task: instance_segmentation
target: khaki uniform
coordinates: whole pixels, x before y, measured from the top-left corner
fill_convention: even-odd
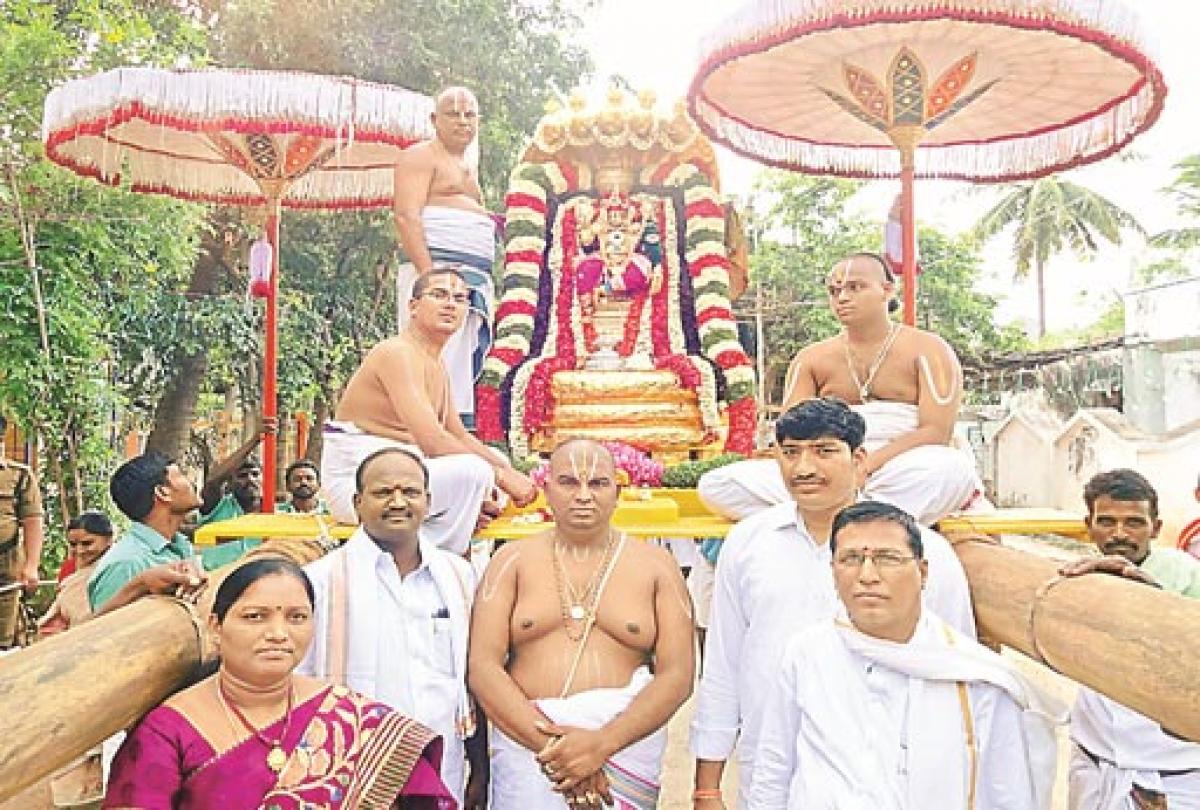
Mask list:
[[[36,478],[28,467],[0,457],[0,586],[18,581],[24,562],[24,547],[21,541],[21,521],[26,518],[43,515],[43,508]],[[0,595],[0,649],[14,645],[19,601],[19,592],[11,591]]]

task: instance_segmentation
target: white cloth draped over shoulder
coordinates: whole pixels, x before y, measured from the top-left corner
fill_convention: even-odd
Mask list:
[[[390,706],[419,721],[443,737],[444,751],[441,773],[445,783],[461,802],[464,788],[465,752],[462,739],[470,733],[474,717],[465,685],[469,622],[475,584],[474,571],[465,560],[421,540],[421,565],[402,580],[392,558],[359,527],[343,547],[304,567],[315,589],[314,634],[312,643],[297,672],[334,681]]]
[[[820,624],[792,639],[769,689],[768,712],[758,747],[748,806],[754,810],[781,808],[812,810],[921,810],[935,805],[948,810],[1049,810],[1057,759],[1055,727],[1066,722],[1066,706],[1037,689],[1004,660],[926,612],[909,643],[895,643],[858,633],[843,613],[837,620]]]
[[[910,513],[923,525],[931,525],[950,512],[969,507],[982,496],[982,485],[972,459],[966,452],[944,445],[922,445],[898,455],[873,473],[864,486],[864,497],[893,504]],[[700,496],[709,508],[733,519],[741,519],[766,507],[791,500],[774,459],[752,459],[716,469],[702,476],[698,485]],[[850,406],[866,420],[867,432],[864,445],[869,453],[918,428],[918,406],[908,403],[872,401]]]
[[[440,206],[426,206],[421,213],[428,250],[434,262],[456,265],[464,274],[471,292],[470,305],[463,325],[443,347],[442,358],[450,378],[452,399],[459,414],[474,416],[474,384],[491,344],[491,329],[495,295],[492,273],[495,251],[495,222],[488,214]],[[405,262],[398,270],[397,279],[398,324],[401,331],[408,323],[412,287],[418,275],[414,265]]]
[[[790,638],[804,629],[835,617],[839,604],[834,586],[828,543],[816,544],[799,518],[794,503],[789,501],[742,521],[730,531],[718,560],[702,675],[692,727],[691,748],[697,759],[726,760],[737,750],[742,803],[746,800],[765,711],[765,685],[777,675],[781,655]],[[925,528],[921,532],[929,571],[922,604],[967,636],[976,634],[967,581],[957,556],[943,537]]]
[[[329,421],[324,425],[321,467],[322,492],[333,516],[339,522],[351,524],[358,522],[352,501],[356,490],[355,477],[358,467],[366,457],[379,450],[390,447],[401,448],[420,456],[429,472],[430,504],[430,519],[422,526],[421,535],[438,547],[460,555],[468,550],[482,503],[494,487],[494,471],[483,458],[465,453],[430,458],[422,456],[419,447],[363,432],[353,422]]]
[[[561,794],[557,793],[541,770],[534,753],[509,738],[493,726],[491,730],[491,787],[490,806],[495,810],[563,810],[569,807]],[[620,751],[605,766],[616,808],[620,810],[652,810],[657,804],[661,767],[666,745],[666,726]],[[648,669],[643,667],[635,671],[626,687],[594,689],[561,698],[535,699],[536,708],[555,724],[593,730],[600,728],[626,709],[633,700],[653,679]]]

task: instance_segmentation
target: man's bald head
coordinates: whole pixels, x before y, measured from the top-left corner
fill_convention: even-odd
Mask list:
[[[434,112],[430,115],[437,139],[450,153],[460,155],[474,141],[478,131],[478,103],[474,94],[468,88],[455,86],[444,89],[436,96]]]
[[[453,86],[446,88],[439,92],[435,99],[435,109],[439,112],[444,110],[448,112],[455,112],[469,108],[478,113],[478,100],[470,89],[460,86]]]
[[[558,445],[551,455],[545,489],[549,508],[557,524],[568,531],[589,534],[607,530],[610,518],[615,510],[619,493],[614,460],[609,450],[596,441],[585,439],[570,439]]]
[[[884,258],[877,254],[868,252],[859,252],[846,257],[834,265],[827,279],[826,284],[831,306],[838,318],[844,323],[875,317],[875,307],[882,303],[884,316],[897,308],[898,303],[895,299],[895,278],[890,267]]]

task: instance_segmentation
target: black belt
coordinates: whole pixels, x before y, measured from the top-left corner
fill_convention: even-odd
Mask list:
[[[1115,766],[1117,764],[1099,757],[1077,742],[1076,745],[1079,749],[1095,766],[1099,767],[1102,762]],[[1175,777],[1187,775],[1195,773],[1198,769],[1186,769],[1182,770],[1158,770],[1157,773],[1162,777]]]

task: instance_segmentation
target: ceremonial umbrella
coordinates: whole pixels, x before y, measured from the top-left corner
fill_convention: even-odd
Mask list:
[[[1163,76],[1147,53],[1134,13],[1114,0],[755,0],[731,17],[702,46],[701,63],[688,91],[692,115],[711,140],[770,165],[812,173],[865,178],[902,178],[905,322],[915,319],[915,241],[912,188],[915,176],[993,182],[1035,178],[1100,159],[1121,149],[1158,119],[1166,92]]]
[[[123,68],[68,82],[50,92],[45,103],[43,134],[47,157],[66,168],[111,185],[127,184],[134,191],[166,194],[184,200],[266,207],[271,272],[266,294],[263,389],[263,415],[276,416],[277,307],[280,206],[307,209],[358,209],[390,206],[393,199],[394,164],[400,152],[418,140],[431,137],[432,99],[400,88],[347,78],[288,72],[233,70],[174,71],[145,68]],[[264,512],[274,508],[276,437],[269,433],[264,440]]]

